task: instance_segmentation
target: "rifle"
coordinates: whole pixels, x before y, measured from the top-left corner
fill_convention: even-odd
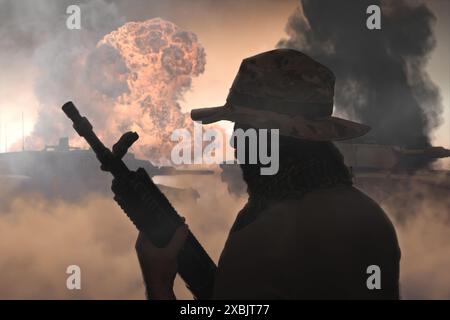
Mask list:
[[[139,137],[136,132],[126,132],[113,147],[111,152],[97,137],[92,126],[86,117],[82,117],[73,102],[68,102],[63,105],[62,110],[73,121],[73,127],[78,134],[85,139],[95,153],[101,165],[102,170],[110,172],[118,182],[129,187],[135,201],[131,203],[119,204],[139,231],[143,232],[153,244],[159,247],[165,247],[178,227],[185,222],[178,214],[164,195],[157,187],[143,168],[131,171],[122,160],[128,149]],[[212,295],[216,265],[192,233],[189,231],[185,244],[178,254],[178,273],[185,282],[195,299],[210,299]]]

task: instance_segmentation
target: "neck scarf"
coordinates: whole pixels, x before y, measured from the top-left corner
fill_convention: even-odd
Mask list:
[[[344,163],[342,156],[336,147],[331,143],[312,143],[307,147],[304,146],[297,149],[288,148],[280,149],[280,164],[278,173],[271,176],[260,175],[259,165],[241,165],[245,182],[246,181],[248,188],[249,199],[246,205],[239,214],[230,232],[238,231],[252,222],[257,219],[261,212],[270,205],[291,198],[297,199],[314,190],[324,188],[330,188],[339,185],[352,185],[352,180],[351,175]]]

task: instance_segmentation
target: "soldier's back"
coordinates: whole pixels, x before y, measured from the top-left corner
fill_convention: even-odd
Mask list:
[[[398,285],[400,252],[395,231],[391,222],[384,212],[375,202],[358,190],[348,185],[316,190],[296,199],[284,200],[265,209],[256,220],[241,229],[230,234],[220,260],[215,287],[215,298],[256,299],[393,299],[399,298],[399,289]],[[380,270],[381,289],[369,289],[367,285],[368,274],[367,268],[373,265],[378,266]]]

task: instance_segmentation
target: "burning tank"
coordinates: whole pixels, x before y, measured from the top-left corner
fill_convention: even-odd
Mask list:
[[[430,147],[422,149],[412,149],[391,145],[384,145],[373,143],[363,143],[341,142],[335,144],[343,155],[346,164],[352,173],[355,186],[363,190],[377,201],[382,202],[393,196],[406,192],[416,192],[417,197],[421,197],[423,192],[430,189],[435,194],[441,194],[445,198],[450,190],[450,171],[432,169],[432,164],[439,159],[450,157],[450,150],[442,147]]]
[[[444,170],[437,170],[431,169],[432,163],[439,159],[450,157],[450,150],[440,147],[430,147],[423,149],[409,149],[395,146],[365,143],[342,143],[335,143],[343,155],[346,164],[350,169],[353,175],[355,185],[366,191],[378,200],[381,200],[392,192],[403,190],[412,184],[417,184],[434,188],[438,191],[448,192],[450,189],[450,171]]]
[[[411,190],[412,185],[418,185],[432,188],[433,192],[441,193],[447,198],[450,188],[450,170],[437,170],[431,169],[432,163],[438,159],[450,157],[450,150],[440,147],[431,147],[423,149],[409,149],[396,146],[370,143],[339,142],[335,144],[343,155],[346,164],[352,173],[355,186],[363,190],[376,200],[381,201],[395,193]],[[239,194],[246,191],[245,183],[241,180],[241,173],[238,165],[230,164],[222,164],[222,180],[228,184],[228,188],[231,193]]]
[[[61,138],[58,145],[47,145],[42,151],[28,151],[0,153],[0,179],[2,187],[2,192],[14,192],[19,189],[23,192],[37,192],[48,197],[76,201],[89,192],[98,192],[106,194],[110,193],[111,175],[100,170],[98,161],[92,151],[69,146],[69,138]],[[136,159],[133,153],[128,153],[123,159],[132,171],[140,167],[145,169],[151,177],[160,176],[185,175],[206,175],[214,172],[206,170],[181,170],[168,166],[155,166],[149,161]],[[197,190],[176,188],[163,185],[158,185],[165,194],[169,197],[187,196],[199,198]]]

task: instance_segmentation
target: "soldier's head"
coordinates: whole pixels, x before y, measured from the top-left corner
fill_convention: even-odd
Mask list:
[[[335,76],[331,70],[301,52],[290,49],[278,49],[259,54],[243,60],[238,73],[232,85],[224,106],[191,110],[192,119],[206,124],[222,120],[227,120],[235,122],[235,133],[250,129],[257,130],[256,146],[246,142],[245,147],[246,154],[249,158],[257,156],[259,165],[264,166],[264,160],[260,152],[260,144],[262,140],[266,141],[268,153],[276,151],[272,141],[277,137],[281,164],[294,156],[299,160],[306,154],[322,154],[333,145],[330,141],[349,139],[361,136],[369,131],[369,126],[332,116],[334,100],[334,92]],[[273,135],[276,129],[279,135]],[[235,150],[238,156],[239,150]],[[247,163],[253,168],[253,164]]]
[[[278,129],[282,136],[312,141],[329,141],[350,139],[363,135],[369,131],[369,126],[332,116],[334,100],[334,92],[335,76],[331,70],[301,52],[290,49],[277,49],[244,59],[229,92],[225,105],[218,107],[195,109],[191,111],[192,119],[206,124],[222,120],[227,120],[254,128],[263,128]]]

